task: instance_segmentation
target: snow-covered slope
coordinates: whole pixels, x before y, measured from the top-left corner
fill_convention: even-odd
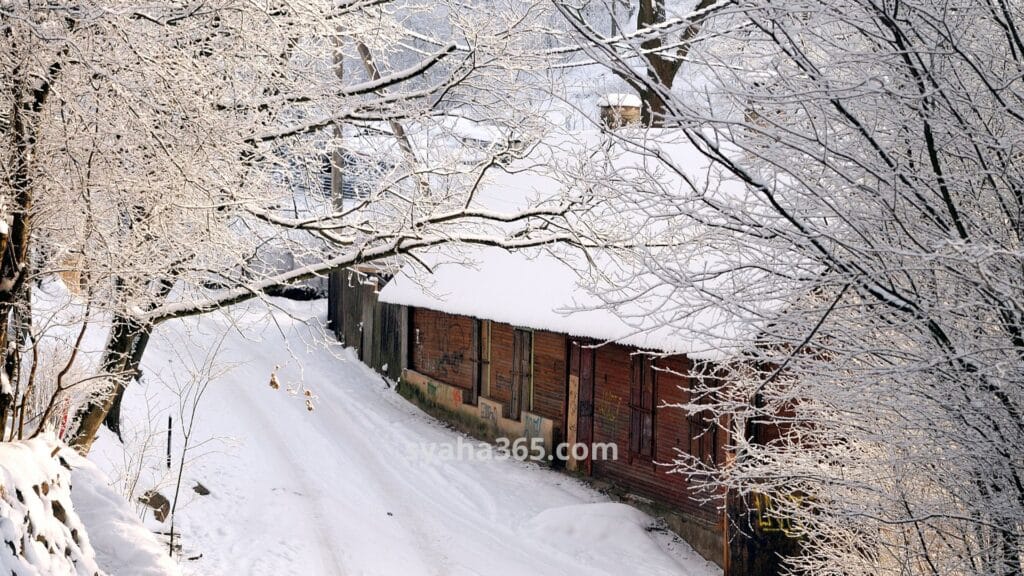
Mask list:
[[[182,574],[179,567],[171,558],[166,547],[140,521],[120,494],[111,489],[108,478],[92,463],[69,450],[68,458],[73,467],[71,476],[72,498],[75,510],[89,534],[99,566],[112,576],[174,576]]]
[[[719,571],[669,534],[649,530],[654,520],[628,506],[617,504],[567,476],[531,464],[492,460],[440,460],[440,448],[469,440],[444,427],[387,388],[384,381],[335,344],[328,344],[318,325],[323,302],[295,303],[274,299],[272,313],[261,303],[233,311],[234,321],[222,316],[177,321],[158,328],[144,362],[147,386],[133,386],[125,401],[129,443],[159,468],[164,466],[159,431],[171,411],[175,424],[174,450],[177,455],[182,442],[178,423],[190,413],[179,411],[176,389],[188,395],[196,383],[210,382],[198,405],[198,418],[176,522],[183,543],[186,572],[207,575],[351,575],[586,574],[709,575]],[[114,474],[123,474],[134,466],[108,434],[95,447],[91,458]],[[142,492],[161,480],[161,472],[142,474],[137,491]],[[207,376],[194,384],[185,372],[196,369]],[[202,497],[191,488],[199,481],[212,492]],[[280,390],[267,385],[277,365]],[[219,351],[219,363],[206,361],[212,351]],[[164,494],[174,493],[164,477]]]

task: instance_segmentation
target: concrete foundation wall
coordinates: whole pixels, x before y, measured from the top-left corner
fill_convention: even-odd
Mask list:
[[[511,442],[519,438],[531,439],[536,437],[541,439],[546,454],[552,454],[554,449],[553,434],[553,422],[549,419],[524,411],[520,420],[512,420],[502,416],[502,403],[479,397],[477,405],[464,403],[465,390],[452,386],[410,369],[403,370],[402,382],[416,391],[413,397],[419,397],[439,408],[458,415],[465,420],[468,427],[466,431],[483,437],[488,440],[499,438],[507,438]]]

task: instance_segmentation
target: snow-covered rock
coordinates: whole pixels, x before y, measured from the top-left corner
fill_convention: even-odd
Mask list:
[[[71,449],[50,439],[37,438],[25,441],[0,443],[0,574],[18,576],[104,575],[159,576],[175,576],[181,573],[151,532],[142,525],[122,498],[108,487],[106,479],[92,463],[79,456]]]
[[[70,491],[71,470],[60,445],[38,438],[20,442],[0,443],[0,568],[0,572],[16,576],[103,575],[96,561],[96,556],[85,529],[73,508]]]

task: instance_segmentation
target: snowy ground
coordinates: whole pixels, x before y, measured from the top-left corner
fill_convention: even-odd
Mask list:
[[[234,313],[233,324],[223,315],[162,325],[153,338],[144,367],[147,386],[133,386],[125,402],[127,454],[108,432],[98,442],[90,458],[138,495],[155,485],[170,498],[174,491],[163,454],[168,412],[173,414],[175,466],[183,443],[181,421],[187,421],[194,394],[209,382],[200,399],[176,521],[183,545],[183,567],[188,574],[304,575],[621,574],[711,575],[721,572],[668,533],[648,530],[654,520],[632,508],[612,502],[568,476],[518,461],[439,460],[438,447],[468,440],[424,414],[386,387],[384,381],[335,344],[327,344],[318,328],[323,302],[299,303],[277,300],[272,315],[262,303]],[[268,381],[277,364],[281,389],[273,390]],[[212,492],[204,497],[191,490],[197,479]],[[197,382],[188,377],[190,370],[206,376]],[[149,518],[152,528],[168,529]]]

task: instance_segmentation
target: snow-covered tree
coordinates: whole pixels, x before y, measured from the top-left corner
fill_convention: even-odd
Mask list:
[[[724,0],[677,23],[701,21],[671,91],[621,55],[621,44],[593,32],[563,6],[589,53],[636,84],[665,97],[665,126],[677,128],[714,163],[715,171],[744,185],[647,190],[636,207],[661,223],[660,241],[632,254],[657,286],[690,294],[680,319],[712,305],[757,328],[757,335],[730,364],[727,385],[707,383],[691,409],[731,415],[734,459],[708,476],[699,463],[681,457],[679,470],[727,487],[736,495],[764,494],[774,498],[774,513],[800,538],[800,553],[786,560],[791,569],[808,574],[929,574],[1020,575],[1024,558],[1024,251],[1022,247],[1024,108],[1022,76],[1024,7],[1017,1]],[[622,132],[619,136],[647,149],[657,169],[686,174],[692,167],[663,148]],[[701,269],[688,265],[695,251],[718,255]]]
[[[39,351],[28,304],[32,282],[69,267],[80,276],[79,289],[94,322],[110,323],[110,335],[88,401],[79,413],[71,441],[85,452],[118,392],[137,371],[151,329],[169,319],[209,312],[338,268],[397,256],[444,243],[481,243],[514,247],[535,245],[566,237],[558,223],[576,202],[562,197],[509,213],[478,210],[471,201],[483,174],[543,135],[541,116],[531,113],[525,74],[544,66],[530,46],[544,12],[531,2],[492,2],[487,11],[466,11],[460,2],[414,3],[370,0],[275,2],[105,2],[41,3],[17,0],[0,2],[0,49],[3,216],[0,276],[0,341],[5,360],[0,409],[0,432],[6,437],[37,434],[59,396],[78,386],[82,378],[60,382],[28,431],[10,424],[31,402],[35,362],[23,361]],[[322,184],[330,170],[356,183],[344,197],[332,197]],[[482,126],[497,136],[483,143],[464,134]]]
[[[609,70],[639,94],[642,104],[641,115],[644,125],[659,126],[666,120],[666,94],[671,92],[692,44],[697,37],[703,21],[722,8],[725,3],[718,0],[642,0],[636,2],[617,0],[596,0],[583,3],[555,1],[555,6],[565,17],[563,23],[590,40],[580,47],[600,61],[616,62]]]

